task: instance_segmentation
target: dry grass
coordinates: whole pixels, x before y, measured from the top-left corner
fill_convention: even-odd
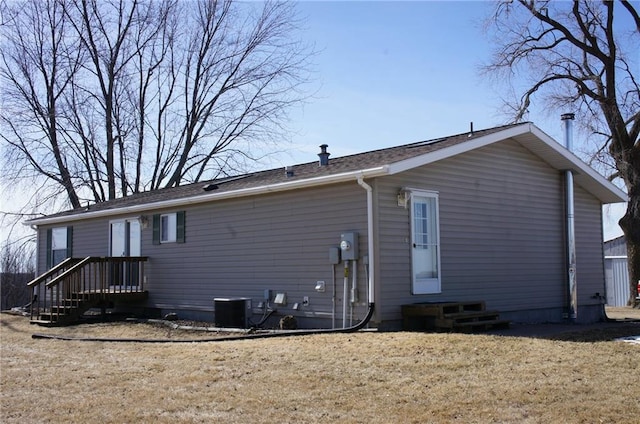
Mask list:
[[[27,318],[1,314],[0,318],[1,356],[0,360],[1,418],[2,423],[84,422],[227,423],[263,422],[418,423],[432,422],[569,423],[637,423],[640,416],[640,399],[635,388],[640,378],[640,345],[610,341],[584,342],[501,336],[413,333],[367,333],[322,335],[212,343],[179,343],[167,344],[87,342],[31,339],[33,332],[79,336],[162,338],[184,338],[192,335],[165,327],[126,323],[95,324],[51,329],[29,326]],[[625,331],[640,331],[640,324],[628,324]]]

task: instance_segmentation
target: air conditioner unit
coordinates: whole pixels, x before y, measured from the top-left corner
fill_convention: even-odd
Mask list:
[[[247,328],[249,327],[248,323],[251,310],[251,298],[235,297],[237,298],[215,298],[214,301],[215,326],[223,328]]]

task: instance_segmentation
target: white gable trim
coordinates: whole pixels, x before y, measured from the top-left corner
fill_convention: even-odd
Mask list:
[[[626,193],[617,187],[602,175],[580,159],[572,152],[567,149],[534,125],[531,125],[531,131],[540,141],[560,155],[567,161],[572,164],[561,169],[565,170],[570,169],[575,172],[579,183],[585,180],[585,175],[594,180],[602,189],[610,191],[613,196],[619,198],[615,200],[611,199],[603,203],[611,203],[624,202],[628,201],[628,197]],[[529,148],[525,143],[521,143],[524,147]]]
[[[441,149],[415,157],[397,162],[389,166],[389,174],[394,174],[412,169],[432,163],[492,144],[496,142],[528,132],[530,124],[521,124],[523,125],[497,132],[449,147]]]
[[[496,143],[509,139],[514,140],[556,169],[561,170],[572,170],[576,175],[576,182],[596,196],[604,204],[624,202],[628,200],[627,194],[614,185],[575,155],[531,123],[524,124],[497,132],[449,147],[401,161],[389,165],[389,173],[394,174],[406,171]]]

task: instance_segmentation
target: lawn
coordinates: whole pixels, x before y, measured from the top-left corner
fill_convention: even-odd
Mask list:
[[[32,339],[33,332],[73,336],[181,339],[204,336],[156,325],[127,323],[88,324],[64,328],[45,328],[30,326],[27,318],[0,313],[0,420],[4,423],[85,422],[116,423],[152,422],[157,423],[251,423],[311,423],[315,422],[366,423],[422,423],[433,422],[490,423],[637,423],[640,416],[640,398],[637,387],[640,376],[640,345],[609,340],[613,335],[640,334],[640,323],[623,323],[619,327],[572,333],[553,339],[488,335],[362,332],[236,341],[191,343],[120,343]],[[621,309],[608,314],[618,318],[637,312]]]

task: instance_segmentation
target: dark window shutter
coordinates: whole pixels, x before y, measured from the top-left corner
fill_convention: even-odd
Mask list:
[[[186,218],[186,211],[181,211],[176,213],[176,243],[185,243]]]
[[[46,268],[49,269],[52,267],[52,230],[50,227],[46,232]]]
[[[152,221],[153,231],[153,241],[152,241],[154,245],[159,245],[160,243],[160,215],[158,214],[154,214],[153,217]]]
[[[66,250],[67,248],[66,256],[67,258],[72,257],[73,234],[73,228],[74,227],[71,226],[67,227],[67,245]]]

